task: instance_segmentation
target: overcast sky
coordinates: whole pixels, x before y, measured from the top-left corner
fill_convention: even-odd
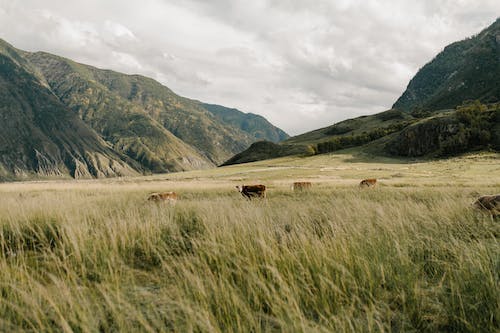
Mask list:
[[[102,68],[108,68],[127,73],[137,73],[155,78],[182,96],[222,105],[262,115],[292,135],[319,128],[347,118],[383,111],[389,108],[402,93],[411,77],[449,43],[474,35],[494,21],[500,14],[499,0],[292,0],[143,0],[139,1],[107,0],[70,1],[66,0],[0,0],[0,37],[19,48],[30,51],[43,50]]]

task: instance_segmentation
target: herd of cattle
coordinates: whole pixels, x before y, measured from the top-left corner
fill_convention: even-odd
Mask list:
[[[500,216],[500,194],[498,195],[487,195],[479,197],[473,204],[473,207],[490,212],[493,216]],[[248,199],[257,198],[266,198],[266,186],[261,184],[256,185],[239,185],[235,188],[240,192],[242,196]],[[147,201],[164,202],[174,203],[177,201],[178,197],[176,192],[163,192],[159,193],[153,193],[148,196]],[[294,191],[306,191],[312,187],[312,182],[294,182],[291,188]],[[377,183],[377,179],[370,178],[362,180],[359,184],[360,187],[374,187]]]

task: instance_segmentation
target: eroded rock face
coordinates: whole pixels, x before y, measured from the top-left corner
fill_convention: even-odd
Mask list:
[[[420,122],[406,128],[402,131],[386,145],[386,150],[391,154],[401,156],[415,157],[422,156],[435,152],[440,149],[441,143],[458,132],[459,128],[459,122],[451,117],[437,117],[435,118]]]

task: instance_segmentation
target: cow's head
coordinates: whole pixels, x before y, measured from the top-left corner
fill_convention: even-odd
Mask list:
[[[243,190],[243,185],[239,186],[241,185],[237,185],[236,188],[239,192],[242,192]]]

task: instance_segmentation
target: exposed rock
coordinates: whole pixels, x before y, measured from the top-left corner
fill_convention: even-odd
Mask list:
[[[440,148],[440,144],[447,138],[457,133],[459,128],[459,124],[457,120],[452,117],[434,117],[436,118],[426,119],[414,124],[402,130],[396,137],[386,144],[386,149],[390,154],[402,156],[409,156],[413,157],[422,156],[436,151]]]

